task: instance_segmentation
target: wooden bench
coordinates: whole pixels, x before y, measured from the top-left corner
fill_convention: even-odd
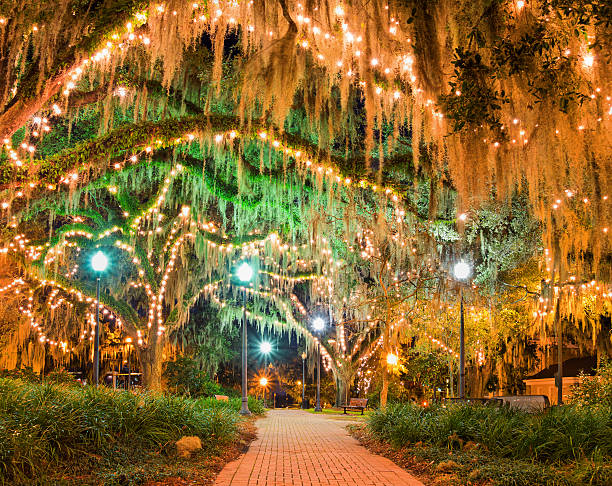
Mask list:
[[[222,401],[229,402],[229,397],[224,395],[215,395],[215,399],[218,401]]]
[[[357,410],[357,411],[361,410],[361,414],[364,415],[364,411],[367,406],[368,399],[352,398],[351,398],[348,405],[343,406],[344,410],[344,414],[347,414],[347,410]]]

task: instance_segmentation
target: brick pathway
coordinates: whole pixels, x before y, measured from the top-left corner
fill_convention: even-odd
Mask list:
[[[386,458],[371,453],[350,436],[344,428],[349,422],[323,415],[317,415],[297,410],[274,410],[268,412],[266,418],[257,421],[258,437],[244,455],[224,468],[215,482],[215,486],[315,486],[320,485],[349,486],[424,486],[421,482]]]

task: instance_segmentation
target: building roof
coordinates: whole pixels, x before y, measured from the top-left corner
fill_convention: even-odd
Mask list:
[[[579,376],[580,372],[591,375],[595,372],[597,365],[597,359],[593,356],[587,356],[589,357],[572,358],[563,362],[563,376],[568,377]],[[531,376],[526,377],[525,379],[535,379],[554,378],[558,370],[558,366],[556,363],[548,367]]]

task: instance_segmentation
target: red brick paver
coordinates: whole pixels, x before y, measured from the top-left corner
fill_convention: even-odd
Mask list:
[[[333,486],[424,486],[421,482],[386,458],[370,453],[345,431],[346,421],[296,410],[275,410],[268,412],[266,418],[258,421],[258,438],[251,445],[248,451],[237,460],[229,464],[223,469],[215,482],[215,486],[309,486],[326,485]]]

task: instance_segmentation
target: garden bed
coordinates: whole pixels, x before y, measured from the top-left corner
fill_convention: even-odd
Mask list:
[[[488,407],[454,406],[447,409],[433,407],[425,409],[411,405],[395,405],[373,413],[367,425],[350,427],[352,434],[374,452],[384,455],[421,478],[425,484],[453,485],[560,485],[576,486],[585,484],[602,485],[612,484],[612,424],[610,412],[607,408],[591,409],[580,407],[566,407],[532,415],[516,411]]]
[[[103,388],[31,383],[12,379],[0,379],[0,484],[126,485],[131,484],[206,484],[212,480],[225,463],[240,454],[254,437],[252,420],[242,420],[233,402],[223,403],[207,399],[196,400],[160,394],[128,392]],[[177,458],[175,442],[183,436],[198,436],[203,447],[188,458]]]

